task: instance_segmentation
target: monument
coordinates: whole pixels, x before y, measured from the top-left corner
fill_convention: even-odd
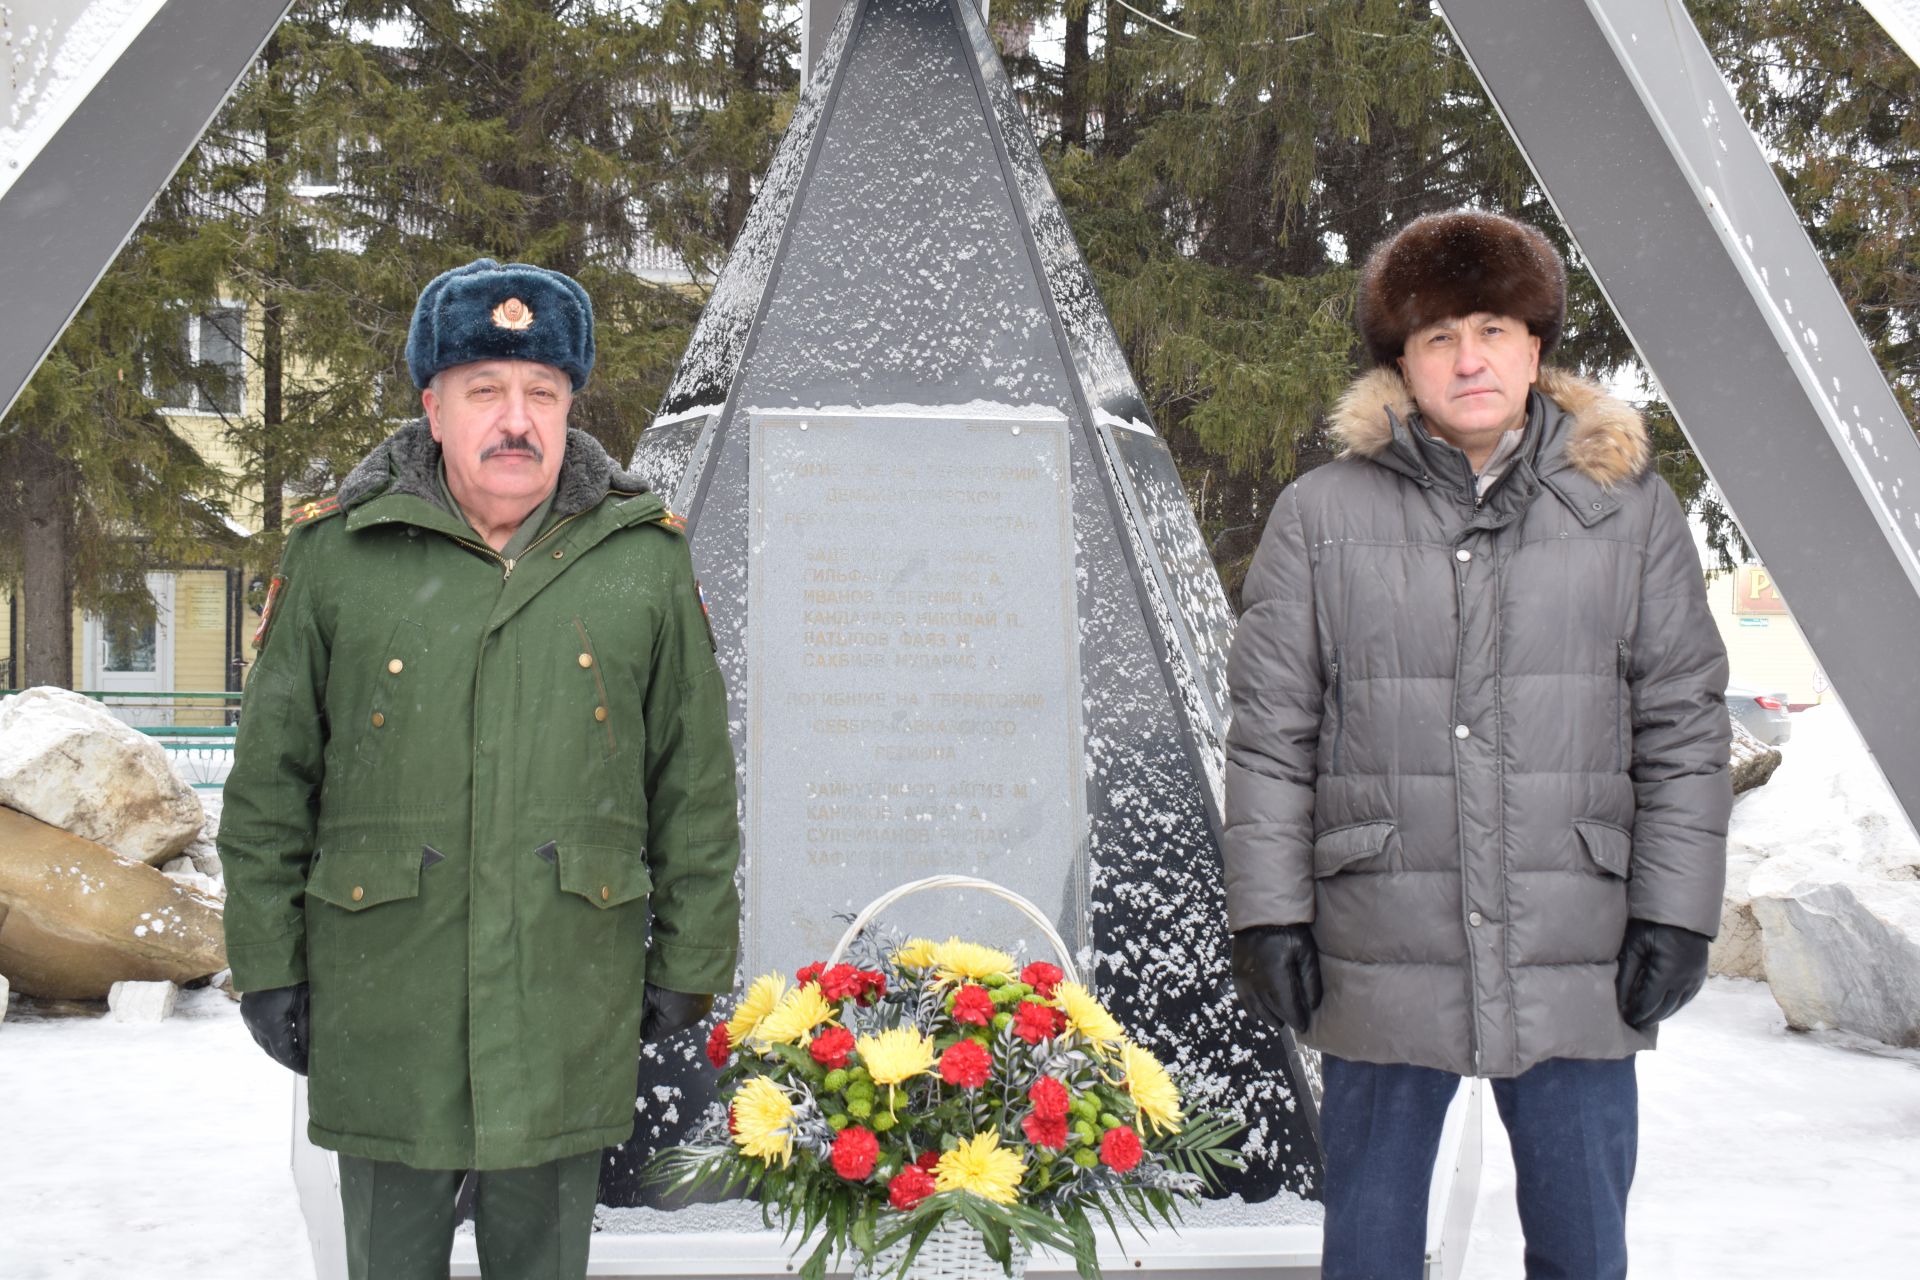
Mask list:
[[[1199,1102],[1241,1115],[1248,1168],[1231,1186],[1247,1222],[1270,1200],[1309,1220],[1319,1175],[1309,1064],[1240,1014],[1228,983],[1218,836],[1231,613],[1165,442],[1156,435],[977,9],[965,0],[858,0],[843,11],[655,423],[640,438],[634,464],[685,518],[731,701],[743,802],[746,976],[823,959],[852,914],[888,887],[938,871],[984,875],[1040,904],[1130,1031],[1178,1067]],[[708,1068],[691,1039],[644,1063],[636,1141],[611,1157],[601,1196],[609,1206],[645,1203],[636,1173],[650,1150],[676,1140],[706,1107]],[[1007,944],[1027,933],[1004,903],[950,892],[909,899],[887,919],[902,931]]]

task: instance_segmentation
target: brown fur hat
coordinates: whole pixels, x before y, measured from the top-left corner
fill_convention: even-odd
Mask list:
[[[1559,340],[1565,313],[1566,277],[1563,259],[1536,227],[1498,214],[1463,209],[1420,216],[1375,249],[1362,270],[1353,318],[1375,364],[1391,367],[1403,353],[1408,335],[1439,320],[1486,312],[1520,318],[1540,340],[1543,360]]]

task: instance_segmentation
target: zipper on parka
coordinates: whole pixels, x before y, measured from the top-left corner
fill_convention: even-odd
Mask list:
[[[1333,652],[1329,670],[1335,706],[1336,723],[1330,758],[1329,773],[1339,774],[1341,749],[1345,725],[1344,686],[1341,674],[1340,650],[1336,647]]]
[[[1624,771],[1626,764],[1626,750],[1627,728],[1625,722],[1625,699],[1630,663],[1629,647],[1623,639],[1617,642],[1615,696],[1616,753],[1615,772]]]
[[[453,538],[456,542],[495,560],[503,567],[502,582],[509,580],[518,560],[549,539],[567,524],[576,519],[585,512],[580,512],[563,518],[543,533],[529,545],[519,558],[513,559],[505,558],[489,546],[460,538]]]

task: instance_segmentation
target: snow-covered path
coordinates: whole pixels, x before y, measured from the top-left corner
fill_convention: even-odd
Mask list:
[[[1642,1116],[1639,1161],[1628,1217],[1631,1274],[1638,1280],[1909,1280],[1920,1275],[1920,1052],[1894,1050],[1844,1035],[1791,1033],[1765,985],[1718,977],[1661,1034],[1661,1048],[1638,1058]],[[1511,1158],[1488,1098],[1481,1192],[1463,1280],[1520,1280],[1524,1273]]]
[[[313,1273],[288,1168],[288,1078],[251,1044],[232,1003],[215,991],[183,992],[180,1012],[169,1022],[144,1027],[88,1018],[34,1019],[19,1008],[0,1029],[0,1276],[8,1280],[311,1280]],[[1635,1280],[1911,1280],[1920,1266],[1920,1052],[1893,1051],[1834,1036],[1790,1034],[1764,986],[1716,979],[1662,1036],[1663,1048],[1640,1059],[1644,1132],[1630,1219]],[[1490,1117],[1480,1205],[1466,1271],[1467,1280],[1515,1280],[1523,1274],[1511,1168],[1497,1120]]]
[[[288,1166],[292,1102],[289,1076],[253,1045],[232,1001],[215,989],[182,992],[174,1018],[158,1024],[122,1024],[107,1018],[25,1018],[18,1003],[0,1030],[0,1276],[8,1280],[312,1280],[314,1270]]]

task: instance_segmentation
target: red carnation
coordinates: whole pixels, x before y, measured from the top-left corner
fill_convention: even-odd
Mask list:
[[[1022,1129],[1031,1144],[1056,1150],[1063,1149],[1066,1143],[1068,1132],[1065,1116],[1054,1117],[1044,1116],[1037,1110],[1025,1116],[1022,1122]]]
[[[877,971],[859,971],[865,987],[859,998],[859,1003],[865,1006],[886,995],[887,988],[887,978],[884,972]]]
[[[844,1027],[830,1026],[821,1030],[810,1042],[809,1051],[814,1060],[829,1071],[845,1068],[855,1047],[855,1036]]]
[[[978,1026],[985,1026],[992,1020],[995,1011],[991,994],[983,987],[976,984],[966,984],[955,993],[952,1015],[956,1022],[967,1023]]]
[[[1070,1095],[1065,1085],[1056,1078],[1043,1075],[1037,1079],[1027,1094],[1034,1107],[1035,1113],[1045,1118],[1065,1120],[1070,1107]]]
[[[842,963],[825,970],[818,978],[822,996],[830,1002],[839,1002],[859,996],[866,985],[861,972],[852,965]]]
[[[869,1129],[855,1125],[841,1130],[835,1139],[831,1155],[831,1161],[836,1173],[848,1181],[863,1181],[874,1171],[879,1151],[878,1137]]]
[[[1122,1126],[1108,1129],[1102,1136],[1100,1143],[1100,1159],[1117,1172],[1125,1173],[1136,1167],[1142,1159],[1143,1151],[1139,1138],[1132,1128]]]
[[[947,1083],[966,1088],[977,1088],[985,1083],[991,1071],[991,1056],[985,1048],[972,1039],[964,1039],[947,1049],[940,1059],[940,1075]]]
[[[1014,1033],[1031,1045],[1058,1034],[1064,1029],[1065,1016],[1063,1011],[1031,1000],[1022,1000],[1015,1010]]]
[[[727,1025],[724,1020],[716,1024],[709,1036],[706,1046],[706,1056],[716,1069],[723,1069],[727,1066],[731,1052],[731,1043]]]
[[[935,1193],[935,1180],[932,1174],[916,1166],[907,1166],[888,1183],[889,1201],[895,1209],[903,1211],[911,1210]]]
[[[1051,998],[1057,984],[1064,980],[1064,972],[1058,967],[1048,962],[1032,962],[1021,971],[1020,980],[1031,987],[1043,998]]]
[[[827,966],[822,962],[815,962],[804,967],[797,972],[796,977],[798,984],[802,986],[819,981]]]
[[[935,1150],[931,1150],[920,1153],[913,1162],[914,1167],[931,1172],[936,1167],[942,1157],[942,1152]]]

